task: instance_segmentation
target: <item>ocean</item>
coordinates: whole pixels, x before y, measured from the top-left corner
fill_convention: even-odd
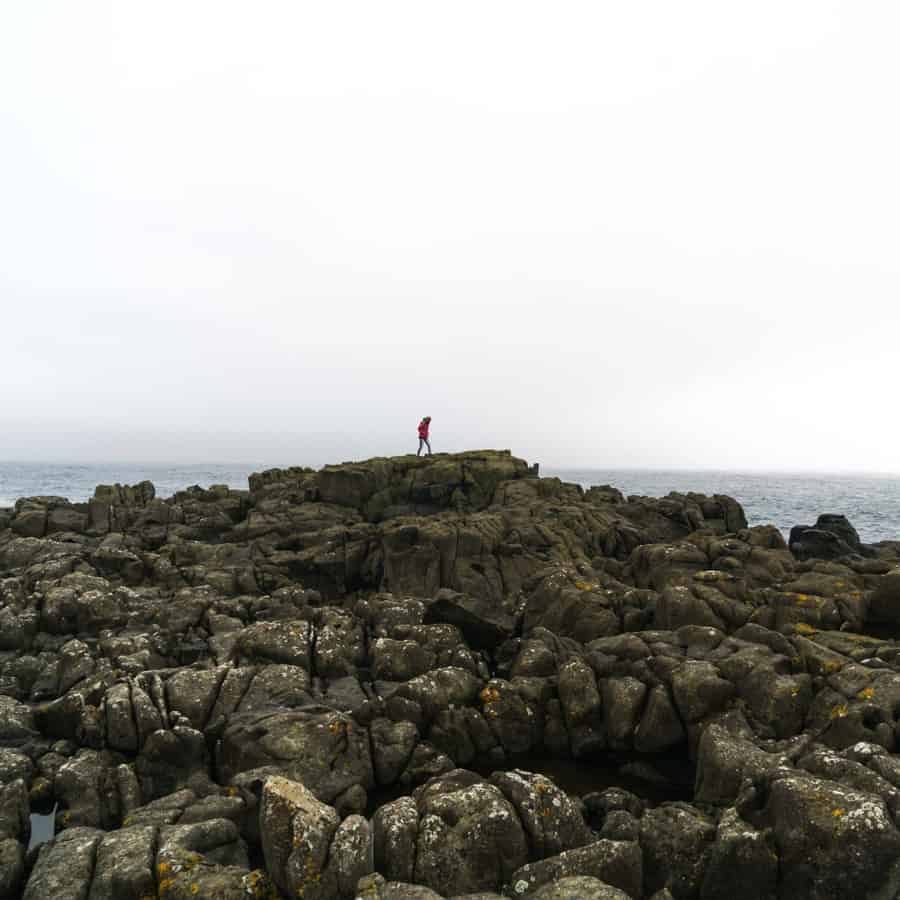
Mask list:
[[[844,513],[853,524],[864,541],[900,540],[900,476],[750,473],[719,471],[608,469],[561,469],[541,466],[541,475],[554,476],[588,487],[595,484],[611,484],[627,495],[663,496],[671,491],[729,494],[742,503],[750,524],[774,524],[786,534],[794,524],[813,524],[820,513]],[[19,496],[52,495],[80,502],[92,496],[96,484],[133,483],[146,479],[154,483],[158,496],[167,497],[191,485],[225,484],[235,488],[247,488],[249,474],[272,466],[264,463],[187,465],[91,464],[70,465],[0,462],[0,507],[11,506]]]

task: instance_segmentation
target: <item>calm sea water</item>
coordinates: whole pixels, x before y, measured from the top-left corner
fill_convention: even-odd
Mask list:
[[[865,542],[900,539],[900,476],[766,474],[714,471],[595,469],[554,469],[542,467],[542,475],[554,475],[587,487],[594,484],[611,484],[629,495],[663,496],[671,491],[729,494],[742,503],[750,524],[774,524],[786,532],[795,524],[812,524],[820,513],[844,513],[855,526]],[[226,484],[235,488],[246,488],[249,474],[267,467],[260,462],[241,465],[192,465],[174,466],[129,464],[65,465],[0,462],[0,506],[11,506],[19,496],[56,495],[79,501],[92,497],[96,484],[135,483],[147,478],[155,484],[158,496],[166,497],[183,488],[194,485]]]
[[[178,491],[193,485],[207,487],[213,484],[225,484],[233,488],[248,489],[248,475],[268,467],[262,464],[230,465],[209,464],[199,465],[84,464],[70,465],[4,462],[0,461],[0,507],[13,505],[17,498],[40,495],[65,497],[72,501],[83,501],[93,496],[97,484],[135,484],[143,480],[152,480],[158,497],[167,497]]]

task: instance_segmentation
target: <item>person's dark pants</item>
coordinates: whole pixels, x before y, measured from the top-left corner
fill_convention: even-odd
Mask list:
[[[428,455],[432,455],[430,444],[427,438],[419,437],[419,447],[417,452],[417,456],[420,456],[423,446],[423,445],[427,447]]]

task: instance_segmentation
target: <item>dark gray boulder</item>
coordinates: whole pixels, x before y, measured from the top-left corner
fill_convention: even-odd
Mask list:
[[[867,621],[878,624],[900,625],[900,565],[889,571],[881,577],[868,599],[867,616]]]
[[[515,809],[524,827],[528,842],[530,859],[536,860],[556,855],[564,851],[585,845],[594,839],[584,820],[580,807],[574,800],[547,777],[520,770],[497,772],[491,776],[491,783],[497,786]]]
[[[22,884],[25,873],[25,859],[24,846],[18,841],[9,837],[0,839],[0,900],[15,900],[21,896]]]
[[[645,887],[649,893],[666,887],[676,900],[694,900],[698,897],[716,835],[716,827],[712,820],[697,809],[685,803],[667,803],[645,812],[640,824],[640,845],[643,851]]]
[[[420,817],[417,837],[414,870],[415,882],[449,894],[456,894],[498,889],[508,881],[513,872],[528,860],[528,843],[516,810],[497,787],[464,770],[456,770],[417,789],[415,797]]]
[[[356,900],[442,900],[444,895],[438,893],[425,886],[395,881],[388,881],[380,874],[375,873],[363,877],[359,882],[356,889]]]
[[[69,828],[52,841],[42,845],[24,890],[23,900],[86,900],[94,871],[96,851],[105,833],[96,829],[84,827]]]
[[[590,876],[622,891],[629,897],[638,898],[642,896],[643,884],[642,856],[640,846],[634,842],[598,840],[576,849],[566,851],[556,856],[528,864],[515,871],[510,880],[510,893],[515,897],[530,897],[534,891],[546,885],[551,885],[561,879],[577,876]]]
[[[872,555],[871,549],[862,544],[856,530],[844,515],[837,514],[821,514],[814,526],[797,525],[791,528],[788,544],[792,553],[798,560],[817,559],[837,559],[849,556]]]
[[[720,820],[704,874],[700,892],[700,900],[776,900],[778,889],[779,865],[771,832],[758,830],[740,817],[734,808],[725,811]]]
[[[136,826],[119,829],[104,836],[98,846],[90,893],[87,900],[141,900],[145,897],[154,895],[156,889],[155,858],[159,830],[153,826]]]
[[[218,751],[217,765],[223,781],[227,783],[240,772],[263,767],[274,767],[290,779],[305,784],[321,801],[330,802],[356,784],[369,791],[375,784],[368,731],[348,716],[328,709],[312,708],[258,716],[238,716],[225,728]]]
[[[633,900],[629,894],[598,879],[588,876],[574,876],[562,878],[553,883],[542,886],[532,893],[527,895],[528,900]]]
[[[779,858],[780,896],[825,898],[832,900],[849,897],[893,897],[900,888],[900,835],[881,797],[804,773],[776,773],[769,783],[764,811],[760,821],[771,827]]]

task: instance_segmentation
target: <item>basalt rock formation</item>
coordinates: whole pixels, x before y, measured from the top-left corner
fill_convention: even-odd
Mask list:
[[[749,528],[740,505],[726,496],[625,497],[612,486],[583,489],[545,477],[507,452],[486,451],[267,471],[251,476],[248,491],[193,487],[161,500],[150,485],[100,487],[87,504],[36,496],[0,512],[0,898],[96,900],[299,898],[318,900],[524,897],[530,900],[893,898],[900,881],[900,544],[863,545],[850,524],[836,515],[793,531],[789,545],[774,526]],[[28,850],[31,818],[53,814],[55,836]]]

